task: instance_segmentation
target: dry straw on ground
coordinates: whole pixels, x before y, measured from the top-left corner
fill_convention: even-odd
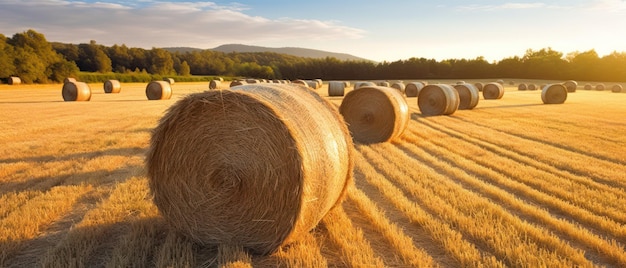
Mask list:
[[[350,92],[343,99],[339,109],[340,113],[342,114],[355,141],[366,144],[385,142],[401,136],[408,124],[410,118],[409,114],[408,105],[402,93],[393,88],[378,86],[366,86]]]
[[[331,96],[344,96],[346,84],[342,81],[329,81],[328,84],[328,95]]]
[[[564,103],[567,98],[568,92],[567,88],[562,84],[550,84],[543,87],[541,97],[544,104],[560,104]]]
[[[572,93],[577,91],[576,90],[578,85],[579,84],[575,81],[573,80],[569,80],[563,83],[563,84],[568,92]]]
[[[119,81],[117,80],[108,80],[106,81],[105,81],[103,86],[104,88],[104,92],[107,93],[120,93],[121,91],[121,85]]]
[[[501,83],[496,82],[496,83],[491,82],[493,83],[488,83],[484,85],[482,93],[483,93],[483,98],[486,99],[500,99],[503,97],[504,93],[504,89]],[[529,85],[529,89],[530,91],[530,87]]]
[[[172,91],[171,84],[165,81],[152,81],[146,86],[146,90],[145,92],[148,99],[149,100],[165,100],[170,99],[172,95]]]
[[[63,84],[62,91],[62,96],[65,101],[89,101],[91,98],[91,90],[88,84],[81,82],[67,82]]]
[[[189,95],[171,106],[154,130],[146,160],[150,188],[154,196],[154,201],[161,213],[172,228],[201,244],[214,246],[222,244],[240,246],[259,254],[267,254],[275,251],[279,246],[297,239],[314,228],[326,213],[339,203],[352,180],[353,160],[353,145],[345,122],[334,106],[316,93],[298,85],[268,84],[241,85],[231,90],[209,91]]]
[[[222,86],[222,81],[214,79],[209,82],[209,89],[220,89]]]
[[[11,85],[18,85],[22,83],[21,79],[18,77],[12,76],[8,78],[8,84]]]
[[[419,93],[419,92],[426,84],[422,82],[410,82],[406,85],[405,90],[405,95],[408,97],[417,97]]]
[[[623,92],[623,88],[620,84],[617,84],[613,85],[611,89],[613,93],[618,93]]]
[[[460,84],[452,86],[458,91],[459,99],[459,105],[458,109],[463,110],[468,110],[472,109],[476,107],[479,101],[479,92],[477,88],[473,85],[468,83]]]
[[[423,115],[431,116],[432,115],[449,115],[454,113],[458,109],[460,101],[458,91],[451,86],[446,84],[433,84],[426,86],[420,90],[418,97],[418,105],[420,110]]]

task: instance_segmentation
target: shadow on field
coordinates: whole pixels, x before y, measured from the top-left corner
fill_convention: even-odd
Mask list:
[[[122,156],[135,155],[143,155],[148,148],[136,147],[128,147],[126,148],[116,148],[99,151],[77,153],[66,155],[60,157],[56,156],[38,156],[19,158],[10,158],[0,159],[0,164],[10,163],[25,162],[42,162],[63,161],[80,158],[92,158],[104,156],[118,155]],[[142,129],[138,131],[152,131],[147,129]]]
[[[527,107],[532,106],[543,106],[546,104],[540,103],[534,103],[532,104],[525,104],[507,105],[494,106],[484,107],[478,107],[474,108],[474,110],[491,109],[498,108],[496,109],[509,108]]]

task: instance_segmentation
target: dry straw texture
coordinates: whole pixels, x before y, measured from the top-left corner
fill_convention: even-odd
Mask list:
[[[577,91],[576,90],[578,85],[579,84],[575,81],[573,80],[569,80],[563,83],[563,84],[568,92],[572,93]]]
[[[13,77],[9,77],[8,82],[9,85],[17,85],[21,84],[22,81],[21,80],[19,77],[17,77],[11,76]]]
[[[335,107],[316,93],[298,85],[257,84],[239,86],[231,90],[209,91],[189,95],[170,107],[153,132],[146,160],[150,188],[154,196],[154,202],[170,226],[200,244],[213,246],[222,244],[240,246],[259,254],[267,254],[275,251],[279,246],[297,239],[314,228],[329,210],[340,202],[352,178],[354,148],[345,123]]]
[[[209,82],[209,89],[220,89],[222,86],[222,81],[214,79]]]
[[[405,90],[405,95],[408,97],[416,97],[418,96],[419,92],[425,85],[425,83],[421,82],[410,82],[406,85]]]
[[[484,99],[500,99],[503,97],[504,93],[504,89],[501,83],[496,82],[496,83],[491,82],[493,83],[489,83],[485,84],[482,91]],[[529,89],[530,91],[530,87],[529,85]]]
[[[456,89],[449,85],[443,84],[434,84],[426,86],[420,90],[418,97],[418,106],[422,114],[427,116],[436,115],[449,115],[454,113],[458,108],[460,103],[459,99],[459,95]]]
[[[345,83],[342,81],[332,81],[328,82],[328,95],[331,96],[344,96],[345,92]]]
[[[606,88],[604,84],[602,83],[600,83],[596,85],[595,89],[599,91],[604,91]]]
[[[477,82],[473,85],[479,90],[477,91],[482,92],[484,86],[483,83],[479,82]]]
[[[407,126],[410,119],[408,105],[403,95],[395,89],[389,87],[375,86],[366,86],[350,92],[343,99],[339,109],[340,113],[342,114],[355,141],[366,144],[376,143],[389,141],[402,135]]]
[[[611,92],[618,93],[623,92],[623,87],[621,85],[617,84],[613,85],[611,89],[613,91]]]
[[[454,87],[458,92],[459,98],[459,105],[458,109],[463,110],[468,110],[472,109],[476,107],[479,101],[479,92],[477,88],[473,85],[468,83],[460,84],[454,85]]]
[[[564,103],[567,98],[568,92],[567,88],[562,84],[550,84],[543,87],[541,97],[544,104],[560,104]]]
[[[107,93],[120,93],[121,91],[121,85],[119,81],[117,80],[108,80],[106,81],[105,81],[103,86],[104,88],[104,92]]]
[[[171,84],[165,81],[152,81],[146,86],[146,90],[145,92],[148,99],[149,100],[165,100],[170,99],[172,95],[172,91]]]
[[[91,90],[88,84],[81,82],[65,82],[62,88],[62,96],[65,101],[89,101],[91,98]]]
[[[518,86],[518,90],[523,91],[524,91],[528,89],[526,84],[524,83],[520,83]]]

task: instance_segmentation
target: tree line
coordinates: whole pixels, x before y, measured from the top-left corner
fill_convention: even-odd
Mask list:
[[[29,30],[22,33],[17,33],[9,38],[0,33],[0,79],[18,75],[24,83],[39,83],[60,82],[67,77],[76,77],[82,73],[123,74],[134,75],[151,79],[148,74],[164,76],[173,75],[181,77],[216,75],[234,77],[248,77],[270,79],[307,79],[320,78],[326,80],[370,80],[393,79],[456,79],[506,78],[597,81],[615,82],[626,81],[626,53],[616,51],[601,58],[593,49],[585,52],[573,52],[566,55],[550,48],[536,50],[528,49],[522,57],[516,56],[490,63],[480,56],[474,59],[449,59],[438,61],[434,59],[419,58],[415,57],[391,62],[355,61],[342,61],[335,58],[307,58],[268,52],[246,53],[226,53],[209,50],[171,51],[161,48],[144,49],[120,45],[106,46],[98,44],[93,40],[88,43],[70,44],[47,41],[44,35],[33,30]]]

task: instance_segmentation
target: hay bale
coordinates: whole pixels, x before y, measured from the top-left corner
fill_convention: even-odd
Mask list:
[[[408,97],[417,97],[419,93],[419,92],[425,85],[423,82],[409,82],[405,87],[405,95]]]
[[[616,84],[612,86],[611,91],[614,93],[619,93],[623,92],[623,88],[620,84]]]
[[[532,84],[528,84],[527,89],[531,91],[537,90],[540,87],[536,84],[530,83]]]
[[[457,80],[456,85],[461,85],[467,83],[465,81],[461,80],[459,81],[458,82]]]
[[[213,90],[216,89],[221,89],[222,87],[222,81],[214,79],[209,82],[209,89]]]
[[[237,86],[249,84],[244,80],[233,80],[229,85],[229,87],[233,87]]]
[[[318,89],[322,87],[323,85],[323,80],[321,79],[314,79],[312,80],[316,82],[316,86],[315,89]]]
[[[477,91],[482,92],[484,86],[483,83],[479,82],[475,83],[474,86],[479,90]]]
[[[11,85],[18,85],[22,83],[21,79],[18,77],[12,76],[8,78],[8,84]]]
[[[390,83],[387,81],[379,81],[375,83],[378,87],[379,86],[390,87]]]
[[[173,85],[175,82],[176,81],[172,78],[165,78],[162,80],[170,84],[171,85]]]
[[[504,85],[504,81],[502,80],[498,80],[495,82],[503,86]]]
[[[119,81],[117,80],[109,80],[105,81],[103,86],[105,94],[106,93],[120,93],[121,91],[121,85]]]
[[[307,80],[304,82],[306,82],[308,87],[314,89],[318,89],[318,85],[319,85],[317,81],[313,80]]]
[[[146,87],[146,88],[145,92],[148,99],[149,100],[166,100],[171,98],[172,94],[171,84],[166,81],[151,81]]]
[[[344,87],[346,87],[347,88],[351,86],[351,83],[348,81],[343,81],[344,85]]]
[[[606,88],[604,84],[600,83],[596,85],[595,90],[600,91],[604,91]]]
[[[563,84],[566,88],[569,93],[571,93],[576,92],[576,91],[578,84],[576,81],[572,80],[567,80],[569,81],[565,81]]]
[[[154,202],[171,228],[202,245],[230,244],[243,247],[256,254],[270,254],[280,246],[295,240],[312,230],[333,206],[338,205],[352,180],[354,148],[346,124],[334,105],[325,100],[316,93],[298,85],[271,84],[240,85],[234,89],[190,94],[170,107],[153,131],[146,159],[147,175]]]
[[[356,82],[354,85],[354,90],[355,90],[362,87],[369,86],[376,86],[374,82],[366,81],[359,81],[361,82]]]
[[[224,79],[221,77],[216,77],[212,80],[216,80],[220,82],[224,82]]]
[[[245,80],[247,84],[254,84],[261,83],[261,81],[257,79],[247,79]]]
[[[328,83],[328,96],[344,96],[345,92],[345,83],[341,81],[331,81],[329,82]]]
[[[68,77],[64,79],[64,83],[75,82],[77,82],[77,79],[72,77]]]
[[[524,83],[520,83],[518,86],[518,90],[523,91],[524,91],[528,89],[526,84]]]
[[[299,79],[291,81],[291,83],[303,85],[308,87],[309,86],[307,82],[304,80]]]
[[[389,87],[377,86],[366,86],[350,92],[345,96],[339,108],[340,113],[342,114],[355,141],[366,144],[384,142],[389,141],[402,135],[407,126],[410,119],[408,105],[401,92]]]
[[[454,113],[458,108],[460,103],[458,91],[449,85],[443,84],[431,84],[433,85],[428,85],[421,89],[417,99],[419,108],[422,114],[427,116],[436,115],[449,115]]]
[[[391,88],[397,89],[399,91],[403,94],[405,93],[405,87],[406,87],[404,83],[402,82],[396,82],[391,85]]]
[[[483,93],[483,98],[486,99],[500,99],[503,97],[504,91],[502,84],[496,82],[496,83],[491,82],[484,85],[482,93]]]
[[[564,103],[567,98],[568,91],[564,84],[548,84],[542,88],[541,98],[544,104],[560,104]]]
[[[459,97],[459,103],[458,110],[470,110],[476,107],[478,103],[479,99],[479,92],[477,88],[471,84],[467,83],[463,84],[458,84],[453,86],[457,90]]]
[[[515,85],[515,81],[509,81],[509,85],[514,86]]]
[[[76,82],[78,81],[70,82],[63,83],[62,92],[62,96],[64,101],[89,101],[91,97],[91,90],[88,84],[83,82]]]
[[[588,84],[585,84],[583,89],[586,90],[592,90],[593,88],[593,86],[591,84],[587,83]]]

